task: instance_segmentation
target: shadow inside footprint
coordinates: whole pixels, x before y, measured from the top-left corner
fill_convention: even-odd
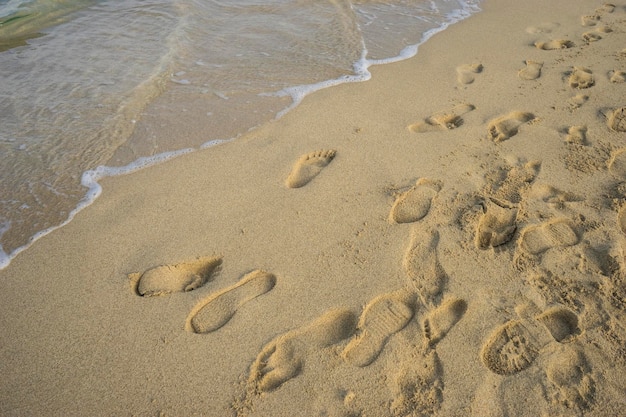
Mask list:
[[[592,87],[595,83],[595,80],[593,76],[592,71],[586,68],[579,67],[575,67],[569,76],[568,81],[570,87],[578,89],[584,89]]]
[[[516,230],[516,221],[518,209],[513,208],[506,208],[494,203],[488,203],[485,211],[479,220],[477,227],[475,241],[476,247],[483,250],[492,247],[496,247],[505,244],[511,240]]]
[[[541,70],[544,64],[541,62],[530,60],[526,60],[526,67],[522,69],[518,73],[519,77],[524,80],[535,80],[541,76]]]
[[[432,201],[436,196],[442,187],[438,182],[424,178],[420,178],[412,188],[398,196],[391,209],[389,219],[391,223],[411,223],[422,219],[429,213]]]
[[[557,247],[562,247],[573,246],[579,242],[579,237],[574,229],[573,225],[566,219],[556,219],[537,225],[528,226],[522,231],[520,239],[519,247],[526,252],[535,255],[540,254],[550,249]]]
[[[483,65],[478,63],[476,64],[465,64],[457,67],[457,81],[462,84],[470,84],[474,82],[475,78],[475,74],[481,73],[483,69]]]
[[[222,262],[222,257],[203,257],[193,261],[170,265],[165,265],[159,266],[149,269],[142,273],[132,273],[128,275],[131,283],[131,287],[136,294],[140,296],[158,296],[168,294],[174,292],[181,292],[190,291],[200,287],[207,283],[212,275],[216,272]]]
[[[309,352],[333,345],[351,336],[355,332],[356,317],[350,310],[338,309],[329,311],[304,327],[292,330],[274,339],[264,347],[251,367],[248,383],[253,393],[267,392],[277,389],[284,383],[300,374],[304,368],[307,356]]]
[[[535,360],[543,348],[552,341],[564,344],[573,341],[581,332],[577,315],[562,307],[557,306],[549,309],[539,315],[520,320],[511,320],[492,332],[483,347],[481,353],[481,358],[485,366],[494,373],[502,375],[511,375],[527,369]]]
[[[539,347],[537,342],[532,335],[520,321],[514,320],[506,323],[492,333],[483,347],[481,353],[481,358],[485,366],[494,373],[501,375],[511,375],[519,372],[529,367],[537,357],[539,353]]]
[[[294,165],[286,181],[286,186],[289,188],[300,188],[312,181],[334,158],[336,153],[334,150],[323,150],[302,155]]]
[[[424,120],[408,126],[408,128],[411,132],[418,133],[424,133],[429,132],[451,130],[459,127],[465,122],[461,116],[475,109],[475,106],[468,104],[461,104],[447,111],[441,111],[430,116]]]
[[[558,40],[543,41],[539,41],[535,43],[535,47],[542,50],[551,50],[566,49],[574,47],[575,45],[573,42],[565,39],[556,39]]]
[[[577,336],[581,333],[578,317],[576,314],[562,307],[554,307],[536,317],[548,330],[554,339],[560,343],[564,343]]]
[[[367,366],[373,362],[380,354],[389,338],[406,326],[413,316],[413,309],[403,302],[400,298],[390,294],[384,294],[371,301],[366,307],[360,319],[357,327],[358,331],[357,335],[346,347],[343,352],[344,359],[349,363],[356,366],[363,367]]]
[[[607,119],[607,123],[610,129],[617,132],[626,132],[626,107],[622,107],[615,110],[611,113]]]
[[[270,291],[274,286],[276,282],[276,277],[272,274],[263,271],[257,270],[246,275],[238,282],[232,286],[210,295],[205,299],[199,302],[190,313],[186,321],[186,330],[196,333],[206,333],[214,331],[225,325],[242,305],[255,298]]]
[[[412,234],[410,243],[403,260],[403,268],[407,278],[409,288],[417,295],[422,303],[426,307],[430,307],[438,305],[445,287],[448,281],[448,276],[439,261],[437,250],[439,239],[439,234],[437,230],[433,229],[429,229],[425,230],[417,229]]]
[[[534,119],[536,117],[531,113],[518,111],[514,111],[510,113],[496,118],[489,122],[488,129],[489,138],[495,142],[498,143],[509,139],[517,134],[520,126]]]
[[[444,302],[425,317],[422,324],[424,335],[426,339],[431,347],[435,345],[444,338],[453,327],[463,316],[467,309],[467,303],[464,299],[454,298]]]

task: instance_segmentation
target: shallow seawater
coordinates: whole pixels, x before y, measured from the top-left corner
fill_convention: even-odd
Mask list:
[[[309,92],[343,82],[364,81],[370,77],[366,67],[408,57],[415,53],[415,47],[431,34],[478,11],[479,0],[352,0],[335,1],[301,0],[0,0],[0,177],[0,268],[37,236],[68,221],[76,209],[87,204],[98,192],[98,176],[122,173],[166,158],[170,153],[232,139],[286,111]],[[203,137],[193,136],[197,129],[184,130],[192,124],[203,126]],[[142,129],[135,129],[140,118]]]

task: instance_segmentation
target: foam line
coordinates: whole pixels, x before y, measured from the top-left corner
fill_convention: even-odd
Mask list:
[[[261,96],[291,97],[293,103],[277,114],[276,119],[279,119],[299,104],[309,94],[322,89],[346,83],[368,81],[371,77],[369,66],[393,63],[414,57],[417,53],[420,45],[424,43],[436,34],[446,29],[451,25],[467,18],[481,10],[478,6],[479,0],[457,0],[460,8],[446,15],[446,20],[437,27],[424,32],[418,44],[409,45],[402,49],[399,55],[390,58],[373,60],[367,58],[367,49],[364,42],[360,59],[353,64],[354,74],[342,76],[338,78],[311,84],[289,87],[273,93],[262,93]],[[192,152],[197,149],[186,148],[181,150],[159,154],[151,157],[143,157],[124,167],[115,167],[101,166],[83,173],[81,184],[88,188],[86,195],[63,223],[39,232],[30,239],[29,243],[16,249],[8,255],[0,244],[0,270],[8,266],[11,260],[37,240],[51,232],[69,223],[77,213],[91,204],[101,194],[102,188],[98,182],[101,178],[127,174],[168,160],[181,155]],[[201,145],[198,149],[203,149],[233,140],[234,138],[226,140],[213,140]],[[10,228],[10,224],[1,224],[0,229],[0,236]]]
[[[131,163],[125,166],[119,167],[99,166],[92,170],[85,171],[81,178],[81,185],[89,189],[78,204],[75,209],[71,211],[66,220],[62,223],[39,232],[32,236],[29,243],[16,249],[8,255],[0,244],[0,270],[8,266],[13,258],[26,249],[36,241],[51,232],[68,224],[79,212],[93,203],[100,195],[102,191],[102,187],[98,182],[103,178],[124,175],[167,161],[182,155],[190,153],[196,150],[192,148],[186,148],[181,150],[166,152],[149,157],[142,157]],[[231,140],[212,140],[200,146],[198,149],[203,149],[221,144]],[[10,223],[0,224],[0,236],[10,228]]]
[[[419,46],[423,44],[436,34],[446,29],[451,25],[463,20],[480,11],[476,1],[468,0],[458,0],[460,8],[447,14],[445,18],[446,20],[437,27],[424,32],[418,43],[406,46],[401,51],[398,56],[382,59],[367,59],[368,50],[363,42],[362,57],[353,64],[354,74],[350,75],[344,75],[338,78],[310,84],[289,87],[274,93],[260,93],[261,96],[291,97],[292,104],[277,114],[276,119],[279,119],[299,105],[304,98],[309,94],[319,90],[347,83],[367,81],[372,78],[368,68],[373,65],[380,65],[393,63],[405,60],[416,56]]]

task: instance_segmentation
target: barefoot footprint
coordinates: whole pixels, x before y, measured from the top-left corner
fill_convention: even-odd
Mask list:
[[[411,223],[422,219],[428,214],[433,200],[441,188],[440,183],[426,178],[420,178],[413,187],[399,196],[394,203],[391,209],[389,219],[393,223]]]
[[[530,113],[518,111],[514,111],[510,113],[491,120],[488,126],[488,132],[490,139],[497,143],[504,141],[516,135],[520,127],[524,124],[534,119],[534,115]]]
[[[483,69],[483,65],[479,63],[475,64],[467,64],[459,66],[456,70],[457,72],[457,79],[459,83],[464,84],[470,84],[474,82],[475,78],[475,74],[481,73]]]
[[[185,327],[188,331],[196,333],[206,333],[214,331],[225,325],[242,305],[255,298],[270,291],[274,286],[277,278],[273,275],[264,271],[257,270],[247,274],[238,282],[232,286],[210,295],[195,306],[188,316]]]
[[[478,223],[475,241],[476,247],[480,249],[487,249],[491,247],[496,247],[505,244],[511,240],[516,229],[516,219],[518,210],[514,208],[506,208],[492,202],[487,205],[485,211]]]
[[[481,351],[481,359],[484,365],[492,372],[502,375],[511,375],[527,369],[539,355],[542,348],[552,341],[556,341],[560,343],[567,343],[581,333],[578,324],[578,317],[570,311],[561,307],[554,307],[532,319],[511,320],[498,328],[489,336]]]
[[[530,60],[526,60],[526,67],[522,69],[518,72],[518,76],[522,79],[527,80],[534,80],[540,77],[541,73],[541,70],[543,66],[543,62],[541,62]]]
[[[569,77],[568,82],[570,87],[578,89],[584,89],[592,87],[595,83],[592,71],[586,68],[578,67],[574,67],[574,68]]]
[[[475,106],[468,104],[462,104],[455,107],[448,111],[444,111],[436,113],[430,116],[423,121],[408,126],[409,130],[415,133],[422,133],[436,131],[441,131],[455,129],[463,124],[463,120],[461,116],[475,109]]]
[[[435,345],[445,337],[454,326],[463,316],[467,309],[467,301],[457,298],[453,298],[445,301],[426,316],[422,323],[424,335],[426,339],[431,347]]]
[[[365,308],[359,320],[356,337],[351,340],[344,350],[342,355],[347,362],[355,366],[364,367],[370,365],[381,353],[387,341],[391,336],[404,328],[412,318],[414,313],[412,308],[394,294],[383,294],[370,302]]]
[[[572,246],[579,242],[579,238],[572,225],[567,219],[559,218],[537,225],[528,226],[523,230],[520,238],[519,247],[524,251],[531,254],[536,255],[540,254],[552,248]]]
[[[542,50],[551,50],[566,49],[574,47],[576,45],[572,41],[564,39],[556,39],[558,40],[543,41],[539,41],[535,43],[535,47]]]
[[[424,306],[429,307],[437,305],[443,291],[447,283],[448,279],[447,275],[439,262],[436,249],[439,241],[439,234],[435,229],[429,230],[417,230],[413,232],[410,244],[403,261],[403,267],[408,279],[409,286],[419,297]]]
[[[286,181],[286,186],[289,188],[300,188],[307,184],[321,172],[323,168],[327,166],[333,159],[335,157],[336,151],[332,150],[322,150],[303,155],[300,157],[293,167]]]
[[[586,135],[587,131],[587,127],[583,125],[584,126],[571,126],[568,130],[567,136],[566,136],[565,140],[567,143],[586,146],[588,144]]]
[[[595,42],[600,40],[603,38],[602,37],[598,31],[589,31],[584,33],[583,33],[581,37],[587,43]]]
[[[297,376],[303,371],[308,353],[314,350],[319,350],[337,343],[349,337],[355,332],[356,318],[354,314],[348,310],[338,309],[329,311],[304,327],[292,330],[276,338],[264,346],[251,368],[248,382],[254,393],[268,392],[276,389],[289,380]]]
[[[142,273],[135,273],[129,274],[132,288],[137,295],[144,296],[158,296],[168,294],[174,292],[181,292],[190,291],[200,287],[206,283],[222,263],[222,257],[204,257],[193,261],[170,265],[159,266],[149,269]]]

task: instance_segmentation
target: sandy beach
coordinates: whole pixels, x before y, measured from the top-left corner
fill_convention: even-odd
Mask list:
[[[104,179],[102,195],[67,225],[38,240],[0,272],[0,416],[371,416],[626,416],[626,38],[626,2],[484,0],[481,12],[439,33],[420,47],[416,58],[373,68],[370,82],[346,84],[312,93],[296,109],[232,142],[188,154],[132,174]],[[159,134],[178,135],[164,126]]]

